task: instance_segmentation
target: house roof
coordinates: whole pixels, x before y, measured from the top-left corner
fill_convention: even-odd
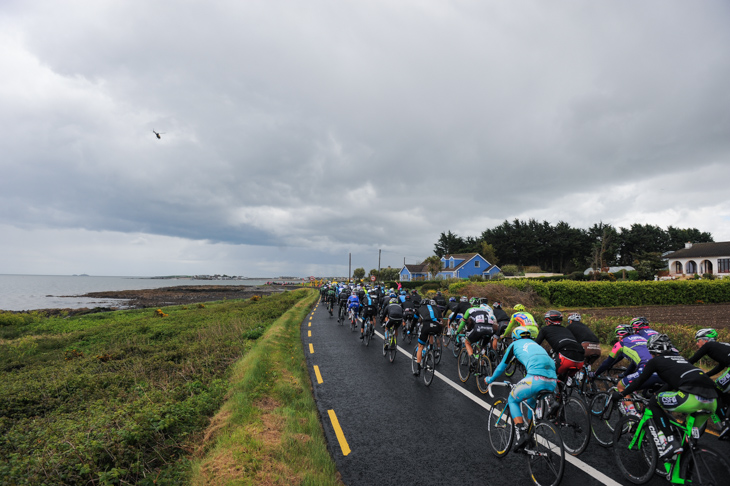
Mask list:
[[[403,266],[411,273],[426,273],[428,272],[426,264],[407,264]]]
[[[463,260],[469,259],[478,254],[479,253],[467,253],[463,254],[448,254],[443,256],[442,258],[447,260],[451,258],[458,259],[465,259]]]
[[[726,242],[706,243],[695,243],[689,248],[684,248],[668,254],[663,258],[667,259],[690,258],[716,257],[721,256],[730,256],[730,241]]]

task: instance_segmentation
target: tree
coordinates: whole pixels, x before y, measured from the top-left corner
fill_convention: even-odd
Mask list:
[[[353,277],[355,280],[359,280],[364,278],[366,273],[365,274],[365,269],[361,267],[357,268],[353,271]]]
[[[661,257],[661,253],[657,252],[644,252],[638,259],[632,262],[638,273],[639,280],[653,280],[658,271],[665,268],[665,263]]]
[[[389,267],[382,269],[378,275],[378,279],[381,281],[395,281],[399,280],[399,273],[400,273],[399,269]]]
[[[484,241],[481,242],[480,252],[481,256],[485,258],[489,263],[493,265],[497,265],[499,261],[498,257],[496,255],[495,251],[494,246]]]
[[[431,275],[431,279],[435,279],[437,274],[439,273],[442,268],[442,262],[439,256],[434,255],[425,259],[423,263],[427,265],[427,269]]]
[[[439,257],[439,258],[445,255],[457,253],[465,244],[464,240],[458,236],[454,234],[449,230],[446,234],[442,232],[437,243],[435,244],[434,251],[435,255]]]

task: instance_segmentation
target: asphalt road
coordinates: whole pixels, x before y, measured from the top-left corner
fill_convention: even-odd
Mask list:
[[[422,379],[412,376],[410,358],[414,346],[399,344],[400,351],[392,364],[382,354],[382,333],[378,332],[367,348],[358,338],[359,330],[352,333],[348,325],[338,326],[336,316],[331,318],[323,305],[317,305],[302,324],[302,339],[315,397],[330,451],[345,484],[349,486],[379,484],[418,485],[500,485],[531,484],[525,456],[511,453],[498,459],[491,452],[487,430],[489,396],[480,394],[472,377],[465,385],[458,380],[456,360],[449,350],[444,354],[431,387],[425,387]],[[576,458],[566,454],[566,467],[562,485],[577,486],[628,484],[617,470],[611,450],[603,448],[592,441],[585,452]],[[710,446],[727,457],[730,447],[712,437],[707,439]],[[656,476],[648,484],[669,484],[663,479]]]

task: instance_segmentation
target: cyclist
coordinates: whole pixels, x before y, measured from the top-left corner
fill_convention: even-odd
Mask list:
[[[434,298],[434,299],[439,307],[440,310],[443,316],[444,312],[445,313],[447,306],[447,302],[440,291],[439,290]]]
[[[360,338],[362,340],[364,336],[364,329],[366,322],[370,322],[373,329],[375,325],[375,317],[377,314],[377,291],[373,290],[366,294],[364,298],[361,302],[362,314],[362,318]]]
[[[564,381],[583,368],[585,355],[582,347],[567,328],[562,327],[563,316],[561,312],[554,310],[550,310],[544,316],[544,321],[545,325],[539,332],[535,342],[539,345],[546,340],[551,347],[556,366],[556,371],[559,380]]]
[[[695,334],[695,338],[698,350],[687,362],[693,364],[706,355],[718,363],[713,369],[707,372],[707,376],[713,376],[724,370],[715,382],[719,394],[718,401],[718,407],[722,421],[719,438],[724,439],[730,439],[730,414],[728,414],[728,408],[730,405],[730,344],[716,341],[718,334],[715,329],[708,328],[706,329],[701,329]]]
[[[350,296],[350,291],[349,287],[345,286],[340,291],[338,295],[338,322],[344,318],[345,313],[343,311],[343,307],[346,311],[348,300]]]
[[[391,332],[396,333],[398,332],[398,327],[403,323],[403,309],[398,303],[398,299],[395,297],[391,297],[388,304],[384,309],[384,326],[391,330]]]
[[[411,298],[411,294],[407,294],[404,296],[404,300],[401,304],[402,309],[403,307],[404,319],[410,323],[406,330],[409,334],[414,331],[413,327],[417,319],[417,314],[416,307],[414,303]]]
[[[576,340],[583,347],[585,357],[584,361],[587,366],[591,365],[600,357],[601,353],[600,340],[588,326],[582,322],[580,313],[571,313],[568,318],[569,325],[566,328],[572,333]]]
[[[455,308],[453,312],[449,317],[448,324],[451,325],[458,319],[462,318],[464,314],[471,306],[467,297],[465,296],[461,296],[458,304]]]
[[[503,333],[502,338],[509,338],[516,327],[526,327],[531,333],[533,340],[537,337],[539,331],[534,318],[531,314],[527,312],[525,306],[521,304],[514,305],[515,312],[511,318],[508,326]]]
[[[434,339],[433,336],[441,334],[441,316],[440,311],[434,299],[430,301],[424,300],[419,310],[419,320],[422,324],[421,332],[418,338],[417,365],[417,369],[414,373],[415,376],[420,375],[422,355],[423,349],[429,342],[433,343]]]
[[[422,299],[417,290],[413,289],[411,293],[411,297],[416,307],[420,307]],[[426,304],[428,304],[428,301],[426,301]]]
[[[508,403],[517,433],[514,449],[516,451],[524,447],[528,439],[526,426],[520,408],[520,402],[527,400],[528,405],[534,407],[538,393],[544,390],[552,392],[556,389],[557,379],[555,364],[543,347],[533,341],[531,331],[525,327],[519,326],[511,332],[513,341],[507,349],[501,362],[494,371],[493,375],[485,378],[485,382],[488,386],[498,377],[503,374],[510,362],[515,358],[525,366],[526,376],[513,387],[508,399]]]
[[[356,321],[358,318],[360,306],[360,301],[358,296],[356,292],[352,292],[348,299],[347,303],[348,311],[353,311],[353,317]]]
[[[635,334],[642,336],[643,338],[647,340],[653,335],[658,334],[658,332],[650,328],[649,321],[644,317],[635,317],[629,322]]]
[[[620,399],[643,386],[656,374],[666,383],[655,396],[649,400],[648,407],[653,414],[654,422],[663,432],[658,434],[660,441],[658,448],[660,458],[682,452],[683,448],[679,437],[673,436],[667,412],[677,412],[688,414],[702,410],[714,413],[717,403],[718,394],[713,381],[700,369],[689,363],[685,358],[674,354],[672,343],[666,334],[655,334],[648,340],[646,347],[654,358],[649,361],[639,376],[627,387],[622,391],[614,392],[614,399]],[[703,415],[696,423],[697,428],[701,428],[708,415]]]
[[[328,306],[328,310],[331,317],[333,314],[333,310],[334,304],[336,301],[336,293],[334,287],[330,286],[327,291],[326,298],[326,299]]]
[[[615,334],[618,340],[607,357],[601,364],[595,373],[596,376],[608,370],[615,364],[625,358],[629,359],[631,363],[627,370],[620,377],[621,379],[617,385],[619,391],[623,391],[635,378],[639,376],[652,357],[647,348],[647,341],[639,335],[632,334],[633,330],[630,325],[620,324],[615,328]],[[645,389],[657,384],[661,381],[658,376],[654,375],[650,380],[645,380],[643,388]]]
[[[492,304],[493,311],[499,327],[498,332],[499,335],[505,334],[504,333],[509,324],[510,317],[502,308],[502,302],[497,301]]]
[[[494,333],[494,327],[496,321],[490,309],[479,306],[475,306],[468,309],[460,320],[456,334],[460,333],[465,326],[467,330],[464,341],[464,344],[468,353],[469,357],[473,356],[473,352],[472,343],[481,342],[482,349],[486,349],[488,343]],[[475,365],[470,361],[470,369]]]

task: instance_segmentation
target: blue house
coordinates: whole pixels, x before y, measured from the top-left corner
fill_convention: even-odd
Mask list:
[[[405,265],[400,272],[400,281],[455,278],[466,279],[473,275],[479,275],[486,279],[490,279],[496,276],[501,270],[498,266],[491,264],[483,257],[477,253],[469,253],[465,254],[460,254],[446,255],[441,258],[442,266],[442,270],[433,278],[429,273],[427,264],[424,263],[416,265]]]

